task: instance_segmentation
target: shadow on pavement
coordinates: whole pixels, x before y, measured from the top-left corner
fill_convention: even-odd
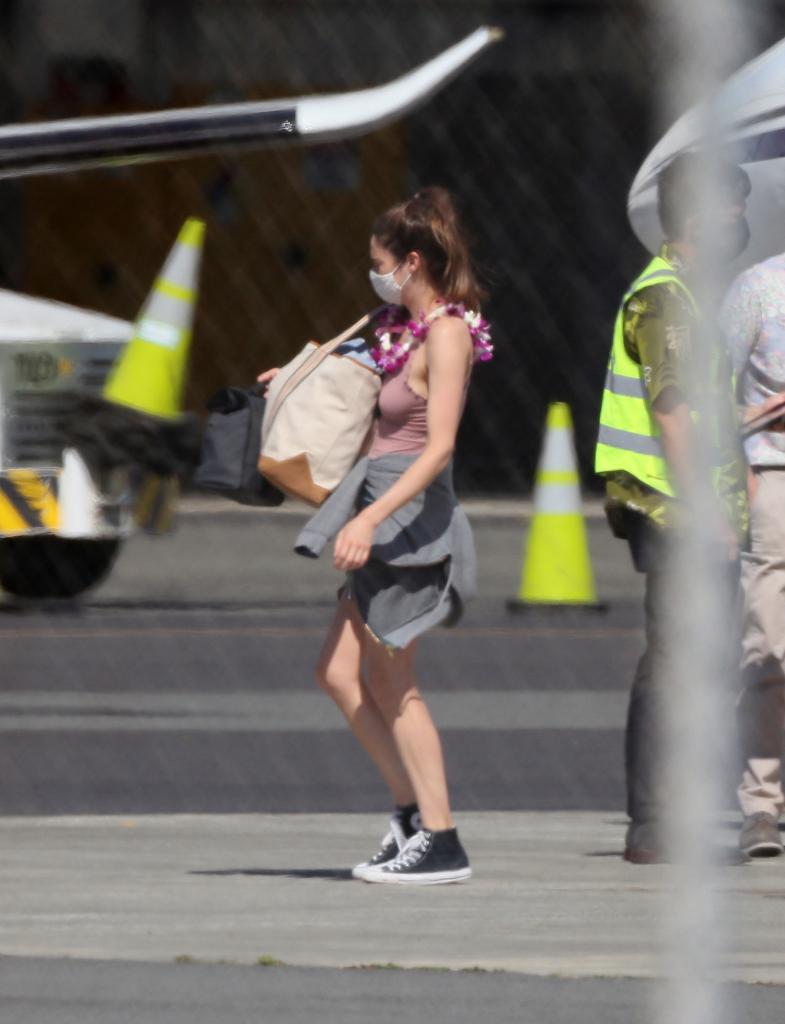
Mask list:
[[[238,875],[276,877],[287,877],[299,879],[322,879],[336,881],[352,881],[352,875],[350,869],[289,869],[238,868],[234,869],[198,870],[189,871],[189,875],[216,876],[234,876]]]
[[[708,851],[707,863],[724,867],[733,866],[731,867],[749,865],[751,860],[738,850],[723,847]],[[588,858],[623,858],[623,850],[613,850],[588,851],[583,855]],[[639,865],[635,866],[656,866],[654,865]]]

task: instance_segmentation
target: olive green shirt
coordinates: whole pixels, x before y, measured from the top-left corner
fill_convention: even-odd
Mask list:
[[[643,288],[629,299],[623,311],[624,344],[629,356],[642,367],[649,402],[653,403],[670,386],[685,393],[697,323],[693,307],[682,288],[670,281]],[[727,394],[727,409],[723,410],[720,434],[719,471],[716,476],[716,489],[729,522],[734,525],[740,538],[746,536],[748,521],[746,490],[746,469],[737,431],[731,384],[731,372],[724,358],[724,351],[718,350],[719,376],[727,381],[727,388],[720,387],[720,394]],[[645,514],[658,527],[672,527],[679,519],[679,500],[652,489],[627,472],[618,471],[606,474],[606,514],[616,536],[625,536],[622,508]],[[680,258],[665,244],[659,253],[678,271],[681,267]]]

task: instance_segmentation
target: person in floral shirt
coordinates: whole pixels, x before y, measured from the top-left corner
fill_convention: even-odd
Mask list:
[[[752,433],[744,443],[749,466],[750,514],[750,549],[742,554],[742,580],[745,597],[745,623],[742,654],[742,691],[738,707],[744,769],[737,796],[745,819],[738,840],[742,852],[753,857],[781,855],[784,848],[777,824],[784,805],[781,762],[785,724],[785,432],[773,428]],[[738,385],[738,400],[746,407],[771,405],[785,389],[785,253],[750,268],[735,280],[722,306],[720,320]]]

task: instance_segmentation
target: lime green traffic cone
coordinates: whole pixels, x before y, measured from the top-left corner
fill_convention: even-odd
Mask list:
[[[533,518],[525,550],[521,582],[517,598],[508,602],[508,607],[512,610],[534,607],[581,607],[596,609],[603,607],[598,604],[585,529],[569,407],[564,403],[552,403],[548,409],[545,440],[536,476]]]
[[[184,225],[135,323],[134,334],[115,364],[104,387],[103,396],[107,401],[162,419],[177,419],[182,413],[185,378],[197,292],[198,275],[204,235],[204,222],[190,218]]]

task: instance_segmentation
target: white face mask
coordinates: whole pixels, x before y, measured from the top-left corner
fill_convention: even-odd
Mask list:
[[[411,277],[411,273],[409,273],[404,281],[399,284],[395,279],[395,275],[401,264],[400,264],[391,271],[385,274],[380,274],[373,270],[369,270],[369,276],[370,282],[375,292],[382,301],[391,304],[397,305],[401,304],[401,295],[402,289]]]

